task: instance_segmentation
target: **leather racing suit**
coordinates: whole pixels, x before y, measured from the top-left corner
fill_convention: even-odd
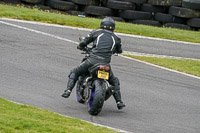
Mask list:
[[[77,81],[79,76],[87,72],[89,68],[98,63],[104,63],[109,64],[111,60],[111,56],[115,53],[122,53],[121,43],[121,39],[117,36],[112,31],[104,29],[97,29],[99,30],[94,30],[83,40],[82,40],[77,48],[79,49],[83,49],[86,46],[92,42],[93,42],[93,46],[91,52],[89,53],[89,57],[78,66],[71,71],[69,75],[69,78],[66,91],[70,92],[68,96],[62,96],[66,98],[69,97],[69,96]],[[111,69],[110,72],[110,76],[108,81],[113,87],[114,85],[115,90],[113,95],[116,102],[117,103],[121,102],[122,103],[120,89],[120,83],[117,77],[115,77]],[[124,105],[122,108],[126,105],[123,104]],[[120,108],[118,107],[118,109],[122,109]]]

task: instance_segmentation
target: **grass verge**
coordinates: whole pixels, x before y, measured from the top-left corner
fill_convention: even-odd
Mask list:
[[[91,124],[77,119],[65,117],[55,113],[46,110],[38,109],[34,107],[25,105],[21,105],[10,102],[1,98],[0,99],[0,133],[29,133],[27,132],[34,133],[38,132],[47,133],[115,133],[117,132],[104,127],[95,126]]]
[[[175,70],[189,74],[194,75],[200,77],[200,61],[184,59],[168,59],[164,58],[150,57],[138,56],[128,55],[124,55],[126,56],[140,60],[154,64],[165,67],[171,69]]]
[[[43,22],[48,23],[52,23],[56,24],[65,25],[76,27],[80,27],[92,29],[98,29],[100,25],[101,19],[89,18],[82,18],[75,16],[65,15],[63,14],[51,13],[48,11],[41,11],[37,8],[29,9],[31,8],[26,8],[22,6],[12,6],[8,5],[0,4],[0,17],[4,17],[9,18],[26,20]],[[170,28],[162,28],[149,26],[137,25],[129,23],[116,22],[116,32],[123,33],[138,35],[145,36],[161,38],[176,40],[189,42],[193,42],[200,43],[200,32],[198,31],[192,31],[182,30]]]

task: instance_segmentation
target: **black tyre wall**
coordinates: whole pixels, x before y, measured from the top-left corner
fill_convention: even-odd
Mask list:
[[[182,7],[184,7],[196,10],[200,10],[200,1],[196,1],[192,0],[194,1],[190,0],[182,0]]]
[[[100,4],[100,0],[72,0],[72,2],[83,5],[99,5]]]
[[[120,18],[121,17],[125,19],[134,20],[149,20],[153,17],[152,16],[150,12],[145,12],[135,11],[129,10],[124,10],[126,11],[122,11],[120,14]]]
[[[84,10],[87,14],[95,15],[100,16],[114,16],[114,11],[111,9],[106,7],[92,6],[86,6]]]
[[[155,12],[153,13],[158,12],[164,13],[168,11],[166,10],[169,8],[160,6],[155,6],[148,4],[143,4],[141,7],[141,11],[150,12]]]
[[[200,18],[191,18],[193,19],[189,19],[187,22],[188,25],[194,27],[200,28]]]
[[[23,2],[34,4],[43,4],[44,2],[44,0],[20,0]]]
[[[77,16],[80,15],[86,15],[86,13],[79,11],[67,11],[68,14]]]
[[[73,2],[73,0],[72,0],[64,0],[62,1]]]
[[[19,4],[20,2],[20,0],[0,0],[0,2],[8,3],[15,4]]]
[[[148,3],[152,5],[156,5],[165,6],[181,6],[182,4],[182,0],[148,0]]]
[[[162,22],[163,23],[176,23],[185,24],[186,22],[187,21],[183,18],[181,18],[174,16],[173,16],[169,14],[160,13],[156,13],[154,17],[155,20],[158,21]]]
[[[131,10],[135,9],[135,4],[128,2],[113,0],[109,0],[107,3],[107,7],[111,8],[112,9],[118,9]]]
[[[147,3],[147,0],[123,0],[121,1],[133,2],[131,3],[136,3],[140,4]]]
[[[37,5],[39,9],[44,10],[51,10],[52,8],[58,10],[65,11],[66,14],[75,15],[84,15],[89,17],[93,17],[100,18],[107,16],[116,17],[115,21],[129,22],[132,21],[133,23],[142,23],[146,25],[149,22],[149,25],[153,25],[158,22],[151,21],[143,21],[146,20],[153,20],[158,21],[162,24],[170,23],[169,25],[172,27],[177,25],[171,23],[186,24],[191,27],[192,30],[198,30],[199,26],[200,10],[200,0],[0,0],[2,2],[15,4],[22,3],[27,4],[32,6]],[[131,20],[142,20],[140,21],[133,21]],[[178,27],[182,27],[179,24]]]
[[[50,0],[49,3],[50,7],[61,10],[65,11],[72,10],[77,10],[78,8],[79,7],[75,4],[71,2],[64,1],[58,0]]]
[[[51,10],[52,8],[48,6],[42,5],[38,5],[39,9],[42,10]]]
[[[45,0],[44,5],[49,6],[50,6],[50,0]]]
[[[160,22],[159,21],[149,20],[132,20],[131,22],[135,24],[140,24],[152,26],[161,27],[162,26]]]
[[[173,23],[184,24],[186,24],[187,19],[185,18],[184,18],[173,16]]]
[[[181,24],[171,23],[167,23],[163,25],[165,26],[163,27],[168,27],[182,29],[187,30],[191,30],[190,26]]]
[[[156,13],[154,17],[154,19],[163,23],[172,23],[173,21],[173,16],[169,14],[160,13]]]
[[[100,0],[100,5],[102,6],[106,6],[108,0]]]
[[[171,6],[169,9],[169,14],[180,17],[187,18],[195,18],[198,17],[196,18],[200,17],[200,11],[198,11],[186,8],[181,7]]]

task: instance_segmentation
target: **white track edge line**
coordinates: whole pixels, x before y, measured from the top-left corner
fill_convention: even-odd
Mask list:
[[[122,57],[133,60],[139,62],[149,65],[159,68],[173,72],[185,75],[191,77],[195,78],[200,79],[200,77],[199,77],[192,75],[177,71],[163,67],[149,63],[135,59],[126,56],[120,55]],[[27,30],[38,33],[50,36],[55,37],[58,39],[61,39],[61,37],[58,37],[47,33],[44,34],[44,32],[39,32],[35,30],[27,28],[21,26],[13,25],[9,23],[8,23],[9,25],[17,27],[23,29]],[[89,123],[90,123],[94,125],[105,127],[109,128],[110,129],[124,133],[130,133],[130,132],[114,128],[99,124],[83,120],[81,120]],[[89,29],[79,28],[70,27],[66,26],[59,26],[60,27],[64,27],[73,29],[84,30],[90,31]],[[77,42],[67,39],[62,38],[62,40],[63,40],[77,44],[79,42]],[[164,39],[157,39],[159,40],[163,40],[168,41],[177,42],[184,43],[181,41],[175,41]],[[146,38],[146,37],[131,35],[129,36],[135,37],[139,37]],[[69,117],[71,116],[64,115],[57,113],[55,113],[60,115],[62,116]],[[17,102],[11,101],[11,102],[23,105],[24,105],[26,104],[22,104]],[[15,20],[13,19],[7,19],[3,18],[3,19],[8,20]],[[37,23],[42,24],[38,22],[29,22],[31,23]],[[55,24],[43,24],[46,25],[53,25]],[[24,22],[28,22],[30,21],[24,21],[20,20],[20,21]],[[189,43],[192,44],[199,44],[197,43]],[[122,35],[126,35],[128,34],[123,34],[119,33]],[[188,44],[188,42],[183,42],[186,43]],[[152,38],[150,39],[154,39],[156,38]],[[2,23],[1,20],[0,22]],[[16,19],[15,21],[17,21]],[[147,38],[149,38],[148,36]],[[71,118],[73,118],[72,116]],[[57,26],[59,25],[56,25]]]
[[[75,119],[79,119],[80,120],[91,124],[95,126],[105,127],[109,129],[111,129],[117,131],[121,133],[131,133],[131,132],[119,129],[115,128],[100,124],[88,121],[77,118],[76,118],[69,116],[58,113],[51,111],[50,112],[60,115],[61,116],[62,116]],[[8,101],[16,104],[23,105],[25,105],[31,107],[31,106],[42,110],[46,110],[35,106],[34,106],[21,103],[10,100],[5,99]]]
[[[142,56],[153,57],[167,58],[182,59],[187,59],[196,60],[200,60],[200,59],[190,58],[178,57],[172,56],[160,55],[152,54],[140,53],[127,51],[123,51],[126,53],[124,54],[136,55],[140,56],[144,55]],[[53,24],[49,24],[37,22],[28,21],[11,19],[4,19],[6,20],[15,21],[25,23],[37,24],[42,25],[59,27],[68,28],[76,30],[90,30],[88,29],[80,28],[72,27],[57,25]],[[63,38],[53,35],[39,31],[37,31],[38,32],[42,34],[50,36],[58,39],[63,40],[77,44],[79,43],[68,39],[67,40],[64,38]],[[37,32],[35,31],[37,30],[35,30],[31,29],[31,31]],[[26,29],[26,30],[30,28],[25,28],[25,27],[22,29]],[[23,28],[20,26],[18,26],[18,28]],[[13,24],[12,24],[8,23],[13,26],[15,25]],[[15,27],[17,27],[16,24]]]
[[[8,23],[6,22],[0,21],[0,23],[1,23],[15,27],[22,29],[23,29],[33,32],[45,35],[56,38],[57,39],[64,40],[62,41],[66,41],[77,44],[79,43],[68,39],[62,38],[54,35],[39,31],[24,27],[13,24]],[[195,78],[200,79],[200,77],[199,77],[192,75],[177,71],[163,67],[149,63],[135,59],[121,55],[120,56],[128,59],[132,59],[132,60],[147,64],[148,65],[149,65],[159,68],[173,72],[181,74],[187,76]]]
[[[172,72],[180,74],[194,78],[199,79],[200,79],[200,77],[189,74],[182,72],[174,70],[164,67],[153,64],[146,62],[136,59],[122,55],[118,55],[124,58],[139,62],[144,64],[148,65],[162,69]]]
[[[163,58],[174,59],[182,59],[195,60],[200,61],[200,59],[192,58],[179,57],[175,56],[160,55],[154,54],[149,54],[136,52],[124,51],[123,50],[123,54],[132,55],[138,56],[153,57]]]
[[[76,44],[80,44],[78,42],[74,41],[64,38],[57,36],[51,34],[36,30],[29,28],[28,28],[21,26],[9,23],[1,21],[0,22],[0,23],[15,27],[21,29],[22,29],[33,32],[40,34],[41,34],[55,38],[61,40],[69,42]]]
[[[1,23],[15,27],[22,29],[28,30],[29,31],[34,32],[45,35],[49,36],[62,40],[74,43],[78,43],[79,42],[75,42],[70,40],[55,36],[50,34],[35,30],[20,26],[4,22],[0,21],[0,23]],[[119,129],[114,128],[107,126],[91,122],[83,120],[81,120],[89,123],[93,123],[91,124],[103,127],[106,127],[113,130],[118,131],[122,133],[130,133],[130,132]],[[20,103],[16,102],[12,101],[10,101],[18,104],[20,104],[22,103]],[[65,116],[67,115],[63,115],[58,113],[57,114],[64,116]],[[22,104],[22,105],[26,105],[24,104]],[[66,116],[68,117],[70,117],[70,116]],[[71,118],[73,118],[72,116]]]
[[[190,58],[178,57],[172,56],[160,55],[152,54],[140,53],[136,52],[124,51],[124,54],[127,54],[141,56],[153,57],[166,58],[180,59],[184,59],[199,60],[200,60],[200,59]],[[79,43],[68,39],[62,38],[61,37],[50,34],[36,30],[20,26],[13,24],[8,23],[6,22],[0,21],[2,23],[13,26],[19,28],[27,30],[38,33],[50,36],[55,38],[58,39],[70,42],[75,44],[79,44]],[[55,24],[48,24],[44,23],[27,21],[21,20],[15,20],[11,19],[11,21],[15,21],[19,22],[28,23],[35,24],[35,23],[43,25],[49,25],[51,26]],[[85,29],[73,27],[69,27],[72,29],[79,30],[85,30]],[[66,26],[64,26],[56,25],[56,27],[62,27],[67,28],[65,27],[69,28]]]
[[[1,18],[2,20],[13,21],[17,22],[28,23],[40,25],[51,26],[65,28],[80,30],[87,31],[92,31],[92,29],[83,28],[79,28],[70,26],[64,26],[56,24],[51,24],[39,22],[30,21],[22,20],[13,19],[5,18]],[[152,40],[163,41],[177,43],[188,44],[192,45],[196,45],[200,46],[200,43],[196,43],[188,42],[173,40],[168,39],[164,39],[151,37],[147,37],[143,36],[135,35],[120,33],[115,33],[118,35],[129,37],[137,38],[141,38],[142,40],[142,38]]]

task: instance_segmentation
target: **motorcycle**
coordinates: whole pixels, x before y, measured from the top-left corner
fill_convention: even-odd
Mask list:
[[[108,64],[95,64],[95,65],[88,69],[88,73],[86,73],[78,77],[78,79],[76,87],[76,97],[78,102],[84,104],[85,102],[88,106],[88,111],[90,115],[98,115],[101,111],[103,107],[104,103],[104,101],[108,100],[110,96],[114,93],[114,87],[109,84],[108,79],[109,81],[110,69],[110,65]],[[91,48],[90,48],[86,46],[86,47],[82,49],[84,51],[85,57],[82,61],[86,60],[89,55]],[[79,38],[79,40],[82,40],[84,38]]]

